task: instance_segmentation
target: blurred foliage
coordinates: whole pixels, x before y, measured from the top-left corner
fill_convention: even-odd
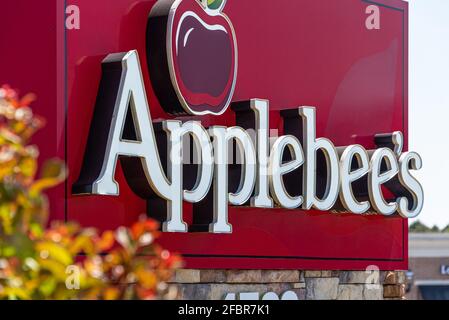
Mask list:
[[[446,227],[442,229],[439,229],[438,226],[429,227],[423,223],[419,221],[416,221],[409,226],[409,231],[412,233],[449,233],[449,225]]]
[[[65,180],[67,174],[65,166],[61,161],[53,159],[45,163],[37,177],[39,152],[37,147],[29,144],[30,139],[36,131],[44,127],[44,120],[34,115],[29,105],[35,100],[34,95],[27,95],[19,99],[17,92],[4,85],[0,90],[0,299],[176,299],[176,289],[168,284],[173,275],[173,271],[181,265],[180,257],[162,249],[153,241],[160,236],[158,223],[143,217],[130,228],[122,227],[115,231],[108,231],[100,234],[94,229],[85,229],[74,223],[53,222],[48,229],[48,203],[43,191],[57,185]]]

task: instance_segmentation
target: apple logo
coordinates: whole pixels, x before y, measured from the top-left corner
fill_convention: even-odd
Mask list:
[[[230,19],[222,12],[227,0],[163,0],[159,0],[153,7],[149,16],[147,31],[147,58],[151,81],[156,94],[162,106],[166,112],[176,115],[188,114],[193,115],[203,115],[208,114],[219,115],[225,112],[231,102],[235,88],[237,76],[237,44],[234,29]]]

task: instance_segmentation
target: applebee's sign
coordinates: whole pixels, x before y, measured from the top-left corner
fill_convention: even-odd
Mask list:
[[[144,84],[138,51],[108,55],[102,63],[103,73],[83,166],[79,179],[72,189],[74,194],[119,195],[119,186],[114,178],[117,161],[120,159],[127,182],[135,193],[144,199],[158,199],[155,211],[162,209],[163,232],[186,232],[190,230],[183,217],[183,202],[200,204],[194,214],[204,216],[205,231],[216,233],[232,233],[232,226],[228,219],[228,206],[251,206],[261,208],[275,208],[349,212],[359,215],[373,213],[389,216],[397,213],[406,218],[416,217],[422,210],[424,197],[422,187],[410,172],[422,168],[422,159],[416,152],[403,152],[404,140],[401,132],[383,133],[375,136],[376,150],[367,150],[360,145],[336,147],[329,139],[316,137],[316,108],[305,106],[281,111],[284,125],[284,136],[269,137],[269,100],[255,99],[231,103],[237,76],[237,44],[232,24],[223,12],[226,0],[200,2],[193,0],[159,0],[150,13],[147,32],[149,70],[153,87],[165,111],[174,115],[220,115],[230,106],[235,113],[237,127],[212,126],[206,129],[199,121],[167,120],[153,123]],[[184,162],[184,152],[195,150],[196,162],[188,167]],[[189,137],[194,145],[187,148],[184,142]],[[233,146],[239,160],[234,161]]]

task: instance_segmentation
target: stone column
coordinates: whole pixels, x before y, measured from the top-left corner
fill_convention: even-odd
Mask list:
[[[234,294],[237,301],[241,293],[251,293],[250,297],[262,299],[269,292],[275,293],[281,300],[286,292],[294,292],[299,300],[371,300],[394,299],[405,299],[405,273],[400,271],[389,272],[341,271],[265,270],[202,270],[182,269],[177,271],[173,282],[177,284],[181,300],[223,300],[229,294]]]

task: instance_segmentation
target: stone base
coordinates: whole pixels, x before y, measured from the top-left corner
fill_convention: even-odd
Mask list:
[[[405,299],[405,273],[400,271],[308,271],[290,270],[286,271],[272,270],[198,270],[182,269],[177,271],[174,281],[179,289],[180,299],[189,300],[224,300],[225,298],[233,300],[284,299],[296,297],[300,300],[364,300]]]

